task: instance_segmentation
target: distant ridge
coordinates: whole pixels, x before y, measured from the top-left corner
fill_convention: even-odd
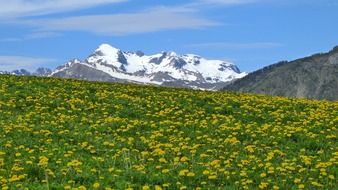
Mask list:
[[[233,82],[225,87],[223,90],[273,95],[277,96],[298,97],[316,99],[338,100],[338,45],[334,49],[327,53],[320,53],[307,57],[295,60],[290,62],[286,61],[282,61],[276,64],[268,66],[254,72],[250,73],[246,76]]]

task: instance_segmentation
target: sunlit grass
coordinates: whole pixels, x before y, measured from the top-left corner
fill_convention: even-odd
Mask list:
[[[0,181],[1,189],[110,189],[280,189],[335,189],[337,185],[337,148],[338,102],[317,101],[232,93],[208,92],[146,86],[127,85],[46,78],[5,76],[0,76]]]

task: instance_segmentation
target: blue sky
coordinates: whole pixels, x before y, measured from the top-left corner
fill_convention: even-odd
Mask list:
[[[0,0],[2,7],[0,11],[0,70],[10,70],[21,68],[32,70],[42,66],[54,68],[73,58],[85,59],[88,55],[102,43],[108,43],[125,51],[143,50],[147,55],[165,51],[174,51],[180,54],[193,53],[212,59],[220,59],[234,62],[241,70],[249,72],[282,60],[291,60],[320,52],[326,52],[338,45],[338,0],[185,0],[71,0]]]

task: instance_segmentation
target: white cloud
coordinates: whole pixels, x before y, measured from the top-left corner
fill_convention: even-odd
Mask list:
[[[65,12],[66,11],[78,10],[106,4],[123,2],[128,0],[0,0],[0,4],[3,5],[0,10],[0,18],[17,17],[28,16],[43,15],[53,13]]]
[[[192,44],[186,45],[186,47],[195,48],[206,49],[215,48],[220,49],[218,48],[227,49],[266,49],[282,47],[284,46],[284,44],[271,42],[265,42],[247,43],[228,43],[220,42],[217,42],[213,43],[202,43]]]
[[[39,31],[43,32],[66,31],[81,31],[99,34],[110,35],[124,35],[138,33],[156,32],[157,31],[177,29],[195,29],[219,25],[219,23],[203,18],[201,18],[195,14],[193,10],[183,8],[181,9],[160,7],[137,13],[113,14],[80,16],[60,18],[42,19],[38,19],[17,21],[17,24],[24,24],[35,27]]]
[[[42,58],[38,58],[19,56],[12,56],[0,55],[0,71],[10,71],[18,69],[25,69],[31,71],[32,71],[39,67],[45,67],[52,63],[56,62],[56,60],[52,59]]]

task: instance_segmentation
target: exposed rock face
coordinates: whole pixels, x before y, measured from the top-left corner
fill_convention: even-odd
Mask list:
[[[329,58],[329,63],[334,64],[338,64],[338,53],[336,53],[332,54]]]
[[[67,78],[73,78],[85,80],[94,81],[98,81],[117,82],[122,82],[122,80],[117,79],[110,76],[110,75],[92,68],[79,63],[80,62],[73,62],[66,67],[68,68],[65,68],[57,72],[52,74],[54,77]]]

